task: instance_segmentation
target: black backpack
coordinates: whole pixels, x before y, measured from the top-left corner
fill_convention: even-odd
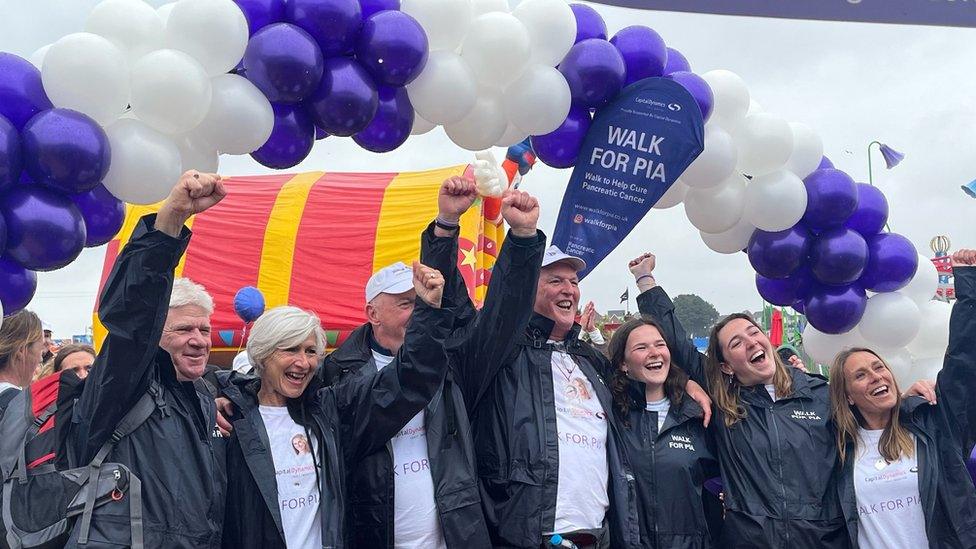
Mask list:
[[[160,400],[160,388],[155,381],[118,424],[111,437],[86,466],[60,470],[53,459],[30,462],[30,444],[37,441],[38,433],[57,411],[57,402],[34,404],[31,387],[11,397],[0,393],[0,408],[7,399],[7,406],[0,422],[0,474],[3,480],[0,549],[50,549],[64,547],[73,533],[77,531],[77,544],[86,545],[93,528],[119,529],[117,521],[108,521],[102,526],[98,519],[103,513],[116,516],[128,514],[128,534],[117,532],[119,538],[128,537],[133,549],[143,549],[141,482],[124,464],[103,462],[117,443],[131,433],[150,417]],[[58,453],[64,453],[65,448],[58,448]]]

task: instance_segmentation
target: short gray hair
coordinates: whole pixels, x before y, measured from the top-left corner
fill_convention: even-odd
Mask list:
[[[214,310],[214,304],[213,299],[203,286],[194,282],[187,278],[175,278],[170,299],[169,308],[176,308],[191,305],[199,307],[205,310],[208,316],[212,315]]]
[[[325,336],[319,317],[313,313],[293,306],[279,306],[265,312],[254,323],[246,347],[248,356],[258,376],[263,374],[265,360],[277,350],[299,346],[312,334],[315,338],[317,351],[320,355],[324,352]]]

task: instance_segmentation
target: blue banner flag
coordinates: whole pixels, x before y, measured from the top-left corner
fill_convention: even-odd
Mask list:
[[[704,146],[702,114],[692,95],[679,84],[665,78],[649,78],[631,84],[610,104],[599,110],[583,143],[560,208],[552,242],[568,254],[580,257],[586,261],[587,269],[578,274],[582,278],[600,263],[629,233],[700,153]]]
[[[600,3],[638,9],[702,13],[728,15],[858,22],[964,27],[976,27],[976,4],[971,0],[744,0],[595,0]]]

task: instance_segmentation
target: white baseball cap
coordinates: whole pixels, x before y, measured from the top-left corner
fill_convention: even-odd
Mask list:
[[[371,276],[366,285],[365,291],[366,303],[370,302],[381,293],[398,294],[406,292],[414,288],[412,268],[401,262],[396,262],[378,271]]]
[[[566,254],[555,245],[551,245],[545,251],[542,262],[542,267],[546,267],[560,261],[567,261],[572,264],[576,271],[581,271],[586,269],[586,264],[584,260],[578,257]]]

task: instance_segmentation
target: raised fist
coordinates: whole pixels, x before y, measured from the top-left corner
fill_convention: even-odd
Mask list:
[[[413,283],[417,296],[430,306],[434,308],[440,308],[445,282],[444,278],[438,270],[426,266],[415,260],[413,266]]]
[[[524,191],[509,189],[504,193],[502,201],[502,216],[505,221],[509,225],[516,236],[525,237],[535,236],[539,217],[539,204],[536,198]]]
[[[471,207],[478,195],[475,184],[472,180],[456,176],[452,176],[444,181],[439,189],[438,200],[439,218],[445,221],[458,222],[463,214]]]
[[[648,252],[630,261],[628,265],[630,272],[636,277],[634,278],[646,275],[651,275],[656,265],[656,257],[652,254]]]

